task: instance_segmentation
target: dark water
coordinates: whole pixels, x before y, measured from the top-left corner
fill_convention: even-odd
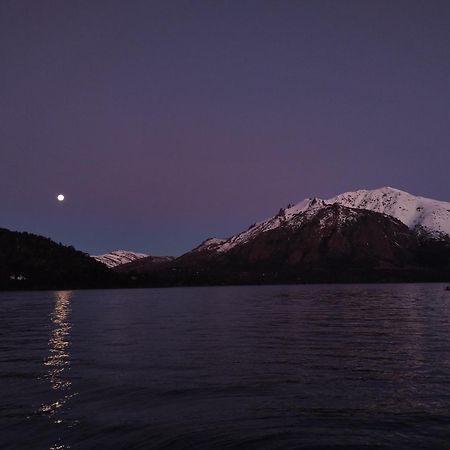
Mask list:
[[[440,284],[427,285],[388,285],[243,287],[16,293],[0,293],[0,449],[31,449],[246,448],[373,449],[450,449],[450,294]]]

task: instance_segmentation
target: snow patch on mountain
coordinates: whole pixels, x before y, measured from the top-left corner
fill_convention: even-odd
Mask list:
[[[199,245],[199,246],[192,250],[192,252],[209,251],[211,251],[215,250],[219,247],[224,243],[226,242],[226,239],[216,238],[208,238]]]
[[[110,268],[116,267],[116,266],[128,263],[135,260],[147,257],[149,255],[142,253],[138,253],[129,251],[121,250],[117,250],[102,255],[98,255],[92,256],[94,259],[104,264]]]
[[[326,200],[327,203],[337,203],[352,208],[365,209],[389,215],[396,218],[412,229],[421,232],[425,232],[435,238],[450,237],[450,203],[412,195],[406,192],[390,187],[383,187],[383,188],[372,190],[360,190],[353,192],[347,192]]]

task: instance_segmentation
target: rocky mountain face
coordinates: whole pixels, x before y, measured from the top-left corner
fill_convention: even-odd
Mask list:
[[[413,262],[413,253],[418,245],[415,237],[405,225],[390,217],[367,211],[349,208],[336,204],[309,209],[277,227],[255,236],[242,245],[236,246],[227,251],[230,255],[249,264],[270,262],[270,264],[308,268],[325,266],[338,268],[347,267],[403,267]],[[280,216],[285,217],[283,211]]]

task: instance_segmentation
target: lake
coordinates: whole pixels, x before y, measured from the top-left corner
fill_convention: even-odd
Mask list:
[[[0,449],[120,449],[177,448],[282,449],[442,449],[450,446],[450,295],[441,284],[405,284],[397,285],[351,285],[267,286],[0,293]]]

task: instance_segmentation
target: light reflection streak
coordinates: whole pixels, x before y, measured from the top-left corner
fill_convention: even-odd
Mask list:
[[[70,343],[69,339],[70,335],[71,325],[69,318],[71,310],[70,301],[72,297],[72,291],[60,291],[55,293],[55,304],[54,309],[51,315],[52,329],[48,344],[49,350],[49,356],[43,361],[46,368],[46,372],[44,379],[49,380],[52,391],[58,392],[57,400],[43,404],[38,410],[50,418],[55,424],[59,424],[63,423],[62,414],[67,403],[75,394],[72,389],[72,383],[69,378],[67,372],[70,368],[71,363],[69,349]],[[50,450],[62,449],[69,448],[59,442],[51,447]]]

